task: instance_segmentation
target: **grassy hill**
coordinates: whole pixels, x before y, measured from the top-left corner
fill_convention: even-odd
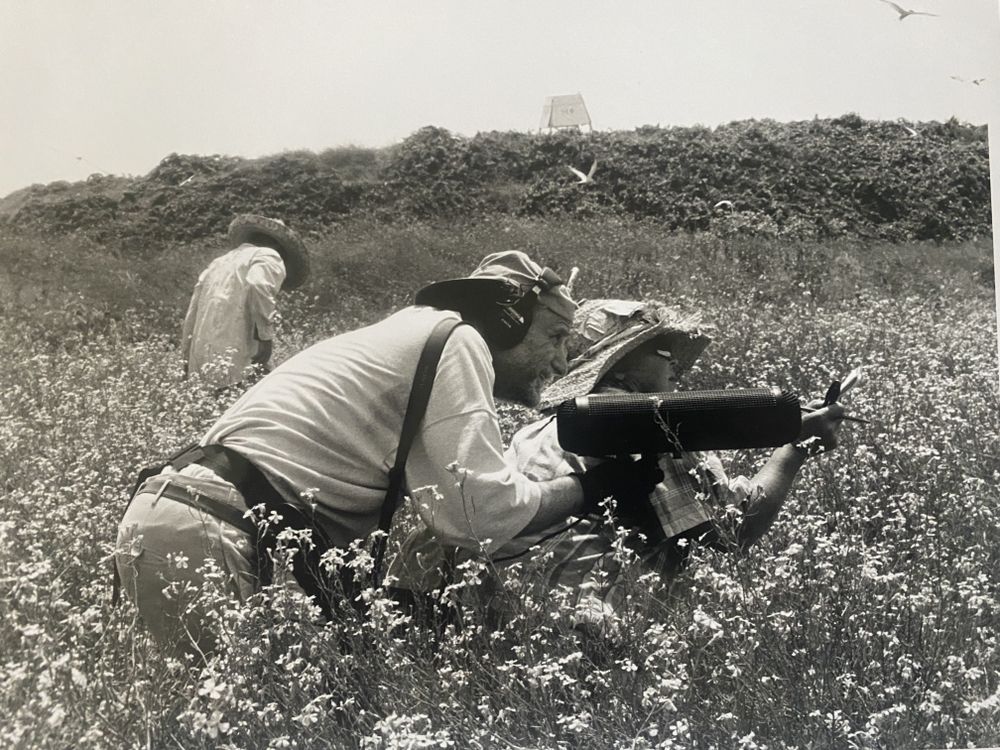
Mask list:
[[[252,211],[277,215],[304,231],[320,231],[349,217],[372,216],[383,222],[570,215],[579,217],[614,216],[648,220],[672,230],[811,239],[850,237],[896,241],[967,239],[990,234],[990,194],[986,129],[953,121],[922,123],[869,121],[850,114],[839,118],[786,123],[749,120],[716,127],[644,127],[631,131],[539,134],[490,132],[463,139],[437,127],[425,127],[395,146],[380,150],[348,147],[316,153],[297,151],[257,159],[170,154],[146,176],[131,178],[96,175],[84,182],[31,186],[0,200],[0,223],[54,233],[80,233],[132,253],[220,234],[234,213]],[[596,162],[594,183],[578,184],[568,166],[586,171]]]

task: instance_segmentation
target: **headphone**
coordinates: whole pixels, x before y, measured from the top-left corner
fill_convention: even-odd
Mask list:
[[[495,349],[504,350],[512,348],[523,341],[531,325],[540,294],[564,283],[554,271],[546,267],[537,278],[532,281],[529,288],[522,292],[521,287],[513,281],[504,280],[509,294],[495,303],[496,307],[488,308],[485,312],[473,316],[475,322],[479,324],[486,339]]]

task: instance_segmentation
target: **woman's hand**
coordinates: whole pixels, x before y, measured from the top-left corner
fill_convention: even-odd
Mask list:
[[[808,408],[814,410],[808,412],[803,415],[800,433],[795,446],[808,449],[809,455],[829,451],[837,447],[839,430],[842,424],[845,413],[844,407],[838,403],[823,407],[823,399],[818,399],[808,403]]]

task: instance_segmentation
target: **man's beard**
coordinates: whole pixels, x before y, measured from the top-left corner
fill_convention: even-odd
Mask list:
[[[500,363],[495,361],[496,378],[493,391],[495,398],[533,408],[540,403],[541,393],[546,381],[537,373],[529,379],[524,378],[522,368],[506,368]]]

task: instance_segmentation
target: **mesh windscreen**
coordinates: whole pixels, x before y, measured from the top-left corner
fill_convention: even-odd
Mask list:
[[[661,453],[696,450],[774,447],[796,440],[801,427],[800,405],[796,395],[774,389],[759,388],[646,394],[598,394],[566,401],[557,409],[557,427],[560,444],[565,449],[581,455],[599,456],[644,453]]]

